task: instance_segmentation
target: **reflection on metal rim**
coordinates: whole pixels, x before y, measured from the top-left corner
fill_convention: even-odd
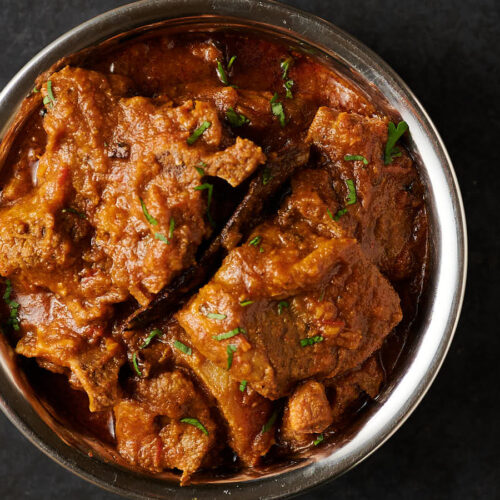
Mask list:
[[[315,50],[318,57],[331,57],[331,62],[351,69],[351,78],[378,100],[382,95],[388,107],[393,108],[410,125],[413,149],[418,153],[420,171],[427,189],[427,198],[430,220],[430,244],[432,267],[426,293],[414,334],[416,340],[408,348],[404,358],[375,404],[368,409],[341,443],[333,443],[300,462],[269,470],[265,476],[214,478],[202,483],[181,488],[171,481],[133,472],[109,462],[92,458],[70,445],[72,438],[37,400],[30,390],[9,348],[0,345],[0,405],[7,416],[34,444],[60,464],[82,477],[109,490],[133,498],[187,498],[210,499],[236,495],[238,499],[276,498],[297,493],[339,475],[360,462],[387,440],[407,418],[426,392],[440,368],[452,339],[459,315],[465,287],[467,251],[465,219],[460,193],[450,159],[434,126],[418,101],[401,79],[375,54],[338,28],[314,16],[272,1],[238,0],[144,0],[112,10],[85,23],[63,35],[32,59],[11,81],[0,95],[0,136],[4,137],[23,99],[31,89],[35,78],[62,58],[122,33],[155,23],[187,29],[196,25],[234,27],[256,31]]]

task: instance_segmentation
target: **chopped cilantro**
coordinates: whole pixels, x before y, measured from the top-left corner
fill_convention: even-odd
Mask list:
[[[187,142],[188,145],[193,145],[203,134],[211,125],[211,122],[207,121],[205,121],[188,137]]]
[[[177,340],[174,341],[174,346],[179,350],[185,354],[187,355],[191,355],[192,353],[192,349],[181,342]]]
[[[215,340],[219,341],[228,339],[233,337],[241,333],[246,333],[246,330],[240,327],[236,327],[236,328],[228,332],[222,333],[223,334],[214,335],[212,338]]]
[[[209,432],[199,420],[195,418],[186,417],[181,419],[180,422],[189,424],[197,428],[203,432],[204,434],[209,435]]]
[[[335,221],[338,221],[346,212],[347,214],[347,208],[341,208],[343,209],[339,209],[334,216],[330,210],[331,209],[327,209],[327,213],[330,218]]]
[[[254,238],[250,240],[248,244],[251,246],[253,246],[257,247],[260,243],[262,241],[262,237],[260,236],[255,236]]]
[[[161,335],[161,331],[159,329],[156,329],[152,330],[144,342],[144,343],[138,348],[143,349],[149,346],[149,345],[155,337]]]
[[[139,368],[138,365],[137,357],[137,353],[135,351],[132,359],[134,368],[137,374],[141,377],[142,377],[142,373]]]
[[[276,92],[270,102],[271,110],[271,111],[273,115],[278,117],[281,127],[285,127],[286,125],[286,118],[284,110],[282,103],[278,101],[278,95]]]
[[[175,219],[172,217],[171,216],[169,223],[169,227],[168,238],[172,239],[174,230],[175,228]]]
[[[233,362],[233,356],[237,349],[237,346],[229,344],[226,349],[227,355],[227,369],[228,371],[231,367]]]
[[[227,66],[228,71],[230,70],[234,63],[237,58],[237,56],[233,55],[230,59]]]
[[[300,341],[300,345],[303,347],[315,344],[323,341],[325,339],[321,336],[319,335],[313,337],[301,339]]]
[[[314,440],[313,444],[316,446],[320,444],[324,439],[324,438],[323,434],[319,434],[316,439],[317,440]]]
[[[346,179],[346,184],[348,188],[348,196],[346,201],[346,205],[350,205],[355,204],[357,200],[357,196],[356,189],[354,182],[352,179]]]
[[[265,185],[274,177],[271,175],[271,171],[269,167],[265,167],[263,171],[263,175],[262,179],[263,185]]]
[[[220,81],[225,85],[228,86],[230,85],[229,82],[227,75],[221,62],[217,60],[217,66],[216,71]]]
[[[294,81],[293,80],[288,78],[288,74],[289,68],[292,62],[293,62],[292,58],[288,58],[282,62],[281,61],[280,66],[282,70],[282,78],[284,82],[284,86],[286,91],[286,98],[290,99],[294,98],[291,90],[293,85],[294,85]]]
[[[216,313],[209,313],[205,315],[211,319],[222,320],[227,318],[228,317],[224,314]]]
[[[43,102],[44,106],[50,105],[51,108],[53,108],[56,102],[53,92],[52,88],[52,84],[51,80],[47,80],[47,96],[44,97]]]
[[[345,155],[344,158],[345,161],[362,161],[366,166],[369,163],[365,156],[359,155]]]
[[[156,232],[154,236],[155,236],[155,239],[159,240],[168,245],[170,244],[169,240],[163,234],[159,232]]]
[[[397,126],[392,122],[389,123],[388,128],[388,137],[385,149],[384,157],[384,161],[386,165],[392,163],[393,158],[401,156],[401,151],[395,146],[397,142],[400,138],[408,129],[408,125],[405,121],[400,121]]]
[[[281,315],[284,308],[288,308],[289,307],[289,303],[286,301],[280,301],[278,304],[278,314]]]
[[[209,209],[211,204],[213,192],[213,185],[209,183],[205,183],[195,187],[194,190],[208,190],[207,203],[207,210]]]
[[[207,165],[205,162],[201,161],[200,160],[199,166],[196,166],[195,168],[200,176],[202,176],[206,175],[204,169]]]
[[[243,380],[240,382],[239,389],[242,392],[246,391],[245,390],[247,385],[247,381],[245,380]]]
[[[288,76],[288,73],[290,65],[293,61],[292,58],[288,58],[282,61],[281,60],[280,66],[282,70],[282,78],[283,80],[287,80]]]
[[[264,433],[269,431],[273,426],[276,420],[278,415],[278,411],[276,410],[275,410],[269,419],[263,426],[261,432]]]
[[[8,306],[10,311],[9,318],[7,324],[11,326],[15,331],[19,331],[20,327],[20,323],[18,317],[18,312],[20,305],[19,303],[15,301],[10,298],[12,293],[12,283],[8,278],[6,281],[6,288],[3,297],[4,300]]]
[[[139,198],[143,213],[146,219],[151,225],[156,226],[158,223],[158,221],[149,213],[147,208],[142,198]]]
[[[238,113],[231,107],[229,107],[226,113],[226,118],[227,120],[231,126],[236,128],[250,123],[250,121],[245,115]]]

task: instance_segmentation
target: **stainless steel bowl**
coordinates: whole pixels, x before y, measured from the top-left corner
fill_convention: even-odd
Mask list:
[[[333,65],[385,106],[392,108],[410,125],[412,144],[427,191],[427,200],[430,219],[430,266],[429,279],[417,319],[412,328],[412,336],[388,383],[376,401],[363,411],[341,440],[316,450],[298,461],[269,468],[264,475],[243,475],[221,478],[208,477],[197,484],[181,488],[166,476],[159,478],[134,472],[115,464],[96,442],[81,437],[77,439],[39,399],[24,376],[11,349],[4,341],[0,342],[1,365],[0,374],[0,406],[15,426],[38,447],[57,462],[78,475],[104,488],[131,498],[185,498],[212,499],[232,495],[240,499],[281,497],[302,491],[345,472],[372,453],[400,427],[425,394],[437,373],[449,348],[458,319],[465,287],[467,251],[465,217],[458,185],[449,157],[438,133],[421,105],[403,81],[374,53],[338,28],[314,16],[272,1],[238,0],[145,0],[112,10],[81,25],[62,36],[37,55],[13,78],[0,95],[0,136],[4,138],[23,99],[32,88],[35,78],[62,58],[124,33],[166,26],[181,30],[229,28],[257,32],[314,53],[327,64]]]

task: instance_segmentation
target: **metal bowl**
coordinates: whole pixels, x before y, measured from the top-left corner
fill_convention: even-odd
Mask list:
[[[341,439],[311,452],[300,460],[270,467],[261,473],[218,477],[204,476],[194,484],[181,489],[168,473],[159,478],[136,472],[116,464],[96,442],[76,436],[37,396],[22,371],[15,355],[5,341],[0,342],[0,405],[7,416],[27,438],[54,460],[76,474],[104,488],[131,498],[187,498],[210,499],[234,495],[239,499],[280,497],[297,493],[343,473],[371,454],[399,428],[423,397],[437,373],[449,348],[459,316],[465,285],[467,252],[465,217],[458,185],[449,157],[438,133],[421,105],[403,81],[374,53],[338,28],[312,15],[272,1],[237,0],[145,0],[112,10],[85,23],[63,35],[37,55],[13,78],[0,95],[0,137],[5,138],[24,97],[32,90],[34,79],[62,58],[115,37],[129,36],[131,30],[147,30],[166,26],[176,30],[227,29],[248,30],[312,52],[326,64],[332,65],[362,88],[381,104],[401,115],[411,129],[411,144],[427,193],[430,228],[430,265],[429,278],[416,321],[413,325],[411,339],[384,389],[375,402],[363,411]]]

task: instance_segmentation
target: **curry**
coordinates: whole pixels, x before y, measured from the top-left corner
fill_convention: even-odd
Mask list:
[[[113,445],[122,460],[139,469],[154,473],[177,469],[185,485],[198,470],[222,470],[228,462],[250,469],[269,459],[278,460],[335,439],[364,403],[377,397],[391,369],[384,356],[387,344],[403,345],[423,287],[427,256],[427,223],[424,190],[406,141],[408,125],[376,106],[362,90],[309,54],[254,36],[224,32],[183,35],[160,34],[133,39],[99,51],[40,77],[26,101],[30,112],[17,132],[2,170],[0,210],[0,272],[4,285],[3,330],[20,356],[37,360],[45,393],[55,393],[65,410],[97,436]]]

